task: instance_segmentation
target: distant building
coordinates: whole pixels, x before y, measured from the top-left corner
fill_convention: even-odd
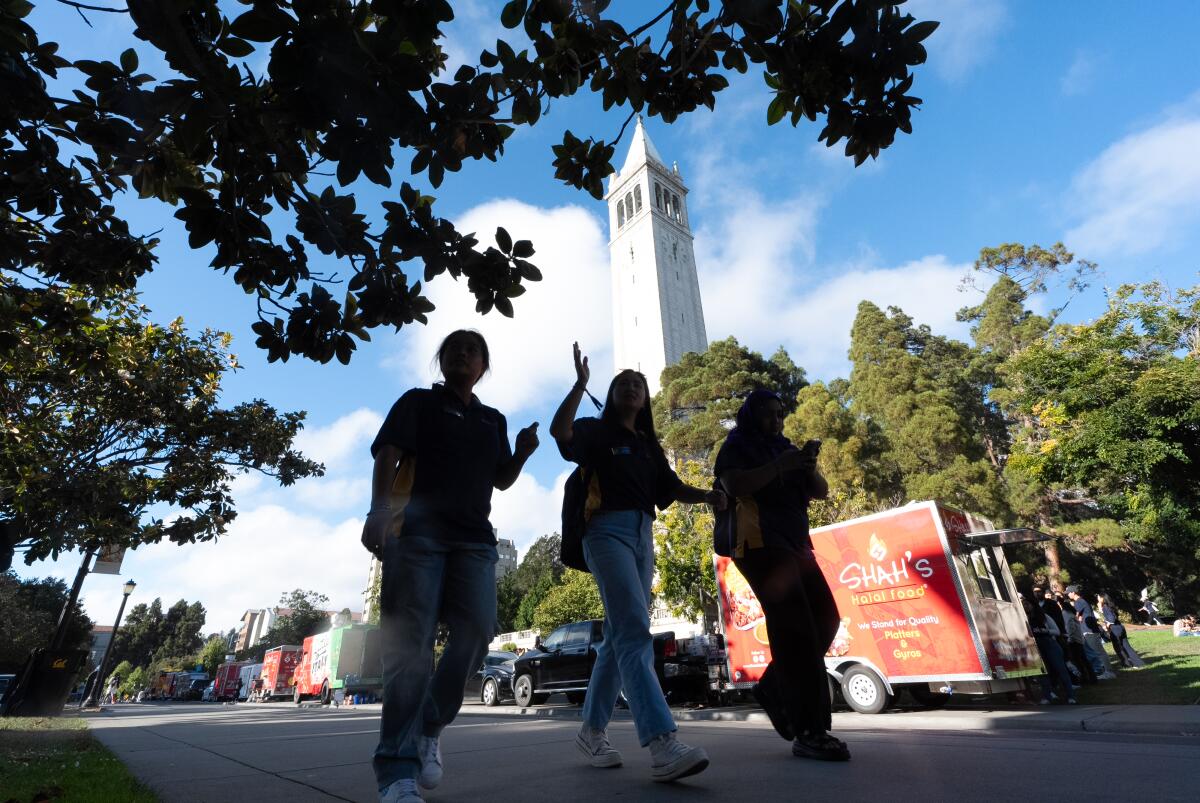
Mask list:
[[[498,538],[497,549],[499,558],[496,567],[496,579],[498,580],[516,569],[518,565],[518,553],[513,540],[502,538]]]
[[[255,645],[263,638],[274,623],[277,609],[253,609],[245,611],[241,619],[241,624],[232,647],[236,651],[242,650]]]
[[[97,625],[92,628],[91,635],[91,641],[89,649],[89,665],[94,667],[98,665],[113,637],[114,630],[112,626]]]

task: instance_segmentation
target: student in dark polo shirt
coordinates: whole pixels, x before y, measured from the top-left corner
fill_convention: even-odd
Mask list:
[[[780,735],[792,741],[792,751],[795,756],[833,761],[849,760],[847,745],[829,734],[832,710],[823,658],[837,632],[839,619],[835,601],[813,554],[809,531],[808,502],[827,496],[828,485],[816,468],[819,442],[811,441],[799,449],[782,434],[785,412],[780,396],[768,390],[756,390],[748,396],[738,413],[735,426],[720,449],[713,469],[716,478],[734,500],[734,544],[716,544],[718,552],[728,552],[762,605],[773,659],[752,691]]]
[[[492,636],[496,614],[495,578],[496,542],[489,519],[492,490],[510,488],[538,444],[535,423],[517,433],[515,451],[510,450],[504,415],[479,402],[472,389],[491,364],[486,341],[478,332],[459,330],[448,335],[436,354],[445,381],[427,389],[410,389],[394,404],[371,448],[374,461],[372,504],[363,532],[363,544],[384,563],[380,602],[384,669],[384,702],[379,743],[373,761],[382,802],[422,801],[418,787],[433,789],[443,777],[439,735],[460,710],[466,678],[479,667]],[[446,623],[449,633],[443,654],[432,672],[434,640],[438,621]]]
[[[575,742],[594,767],[617,767],[623,760],[609,742],[605,731],[623,684],[641,745],[650,749],[652,780],[671,781],[702,771],[709,763],[703,748],[690,747],[675,739],[676,726],[656,676],[649,619],[654,561],[651,527],[656,507],[665,508],[676,501],[724,506],[724,493],[685,486],[671,468],[655,434],[645,376],[632,370],[621,371],[611,382],[601,417],[573,420],[591,374],[577,344],[573,345],[577,381],[554,415],[550,430],[565,458],[582,465],[588,482],[587,525],[583,540],[584,557],[598,585],[605,610],[604,639],[599,646],[583,709],[583,724]]]

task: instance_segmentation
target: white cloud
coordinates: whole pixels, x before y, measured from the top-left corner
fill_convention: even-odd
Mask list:
[[[570,344],[577,340],[588,355],[593,377],[611,376],[611,293],[607,240],[599,220],[589,211],[575,205],[544,209],[513,200],[495,200],[471,209],[457,223],[460,232],[476,232],[482,246],[490,243],[498,226],[503,225],[514,239],[532,239],[537,252],[530,260],[541,269],[543,281],[526,283],[527,292],[514,300],[515,318],[509,319],[494,311],[483,317],[474,311],[475,299],[465,286],[446,277],[429,285],[429,296],[437,306],[437,327],[415,327],[398,358],[411,375],[432,380],[436,377],[429,363],[443,337],[456,328],[478,329],[489,343],[492,371],[476,388],[479,398],[508,416],[543,409],[547,399],[560,399],[574,380]],[[528,421],[510,419],[510,437]],[[544,439],[549,421],[541,421]]]
[[[81,594],[86,613],[98,624],[111,625],[119,605],[122,585],[130,577],[138,582],[129,606],[161,598],[165,609],[180,599],[202,602],[207,614],[203,633],[224,632],[236,626],[243,610],[277,605],[280,595],[297,587],[327,594],[330,609],[362,610],[362,592],[366,585],[370,557],[360,544],[362,519],[348,518],[332,524],[277,504],[242,511],[230,525],[228,534],[217,541],[183,546],[165,542],[126,553],[120,576],[89,575]],[[68,580],[80,557],[72,553],[56,564],[42,563],[21,572],[25,576],[57,575]]]
[[[509,490],[493,493],[491,520],[500,537],[513,540],[522,556],[529,545],[543,535],[561,531],[561,512],[563,492],[570,469],[560,474],[549,487],[543,486],[527,472],[522,474]]]
[[[1164,121],[1118,140],[1075,175],[1064,203],[1066,218],[1076,221],[1064,238],[1068,247],[1089,258],[1146,253],[1161,246],[1176,244],[1200,219],[1200,102],[1200,95],[1179,108],[1169,111]]]
[[[523,29],[506,30],[500,22],[500,12],[501,6],[479,0],[456,0],[453,7],[455,18],[449,23],[442,26],[445,35],[442,46],[447,56],[447,67],[446,76],[452,76],[460,65],[477,65],[480,52],[485,49],[495,52],[496,39],[503,39],[519,51],[522,43],[528,41]]]
[[[806,369],[810,379],[830,379],[847,374],[851,327],[860,301],[868,300],[883,308],[895,305],[939,334],[967,337],[967,326],[955,321],[955,311],[977,299],[958,290],[960,279],[970,271],[970,264],[954,264],[942,255],[929,256],[891,268],[866,265],[847,266],[830,272],[818,269],[815,254],[818,203],[801,198],[767,211],[760,198],[717,230],[704,233],[700,262],[702,288],[708,301],[705,311],[710,341],[733,335],[743,344],[769,355],[782,344],[796,363]],[[804,277],[823,273],[834,276],[815,284]]]
[[[1091,54],[1081,51],[1075,55],[1071,64],[1060,80],[1060,89],[1063,95],[1071,96],[1083,94],[1090,89],[1095,79],[1098,65],[1097,61]]]
[[[296,437],[295,446],[308,458],[324,464],[328,475],[345,466],[349,460],[357,465],[362,463],[366,445],[371,442],[383,422],[383,416],[378,412],[365,408],[360,408],[339,418],[330,425],[323,427],[306,427]]]
[[[995,50],[998,38],[1008,23],[1008,11],[1003,0],[910,0],[903,9],[920,21],[935,20],[942,24],[924,43],[929,53],[928,63],[945,81],[956,84],[960,83]]]

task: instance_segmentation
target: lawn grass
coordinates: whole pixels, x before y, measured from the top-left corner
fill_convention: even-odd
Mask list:
[[[1116,680],[1103,682],[1083,687],[1078,693],[1079,704],[1200,704],[1200,637],[1173,637],[1171,627],[1128,627],[1129,642],[1148,665],[1139,671],[1120,667],[1114,658],[1111,662],[1118,676]],[[1111,657],[1111,646],[1106,644],[1106,649]]]
[[[115,801],[134,803],[155,803],[157,796],[133,777],[119,760],[89,734],[85,721],[78,718],[0,717],[0,801],[24,803],[59,800],[84,803],[111,803]]]

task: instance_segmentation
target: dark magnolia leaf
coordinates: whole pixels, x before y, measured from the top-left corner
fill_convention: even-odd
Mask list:
[[[910,26],[904,33],[905,39],[914,43],[923,41],[929,36],[939,27],[940,23],[936,21],[923,21]]]
[[[511,29],[515,28],[520,24],[525,15],[528,5],[527,0],[512,0],[505,5],[501,13],[501,22],[504,27]]]
[[[768,125],[773,125],[777,123],[784,117],[787,112],[787,99],[782,95],[777,95],[769,105],[767,113],[767,119]]]
[[[508,232],[502,227],[498,227],[495,236],[496,241],[503,253],[508,254],[513,253],[513,242]]]
[[[252,41],[263,42],[271,42],[279,38],[289,31],[293,21],[288,15],[276,8],[264,6],[259,6],[239,16],[230,26],[230,30],[235,36]]]
[[[235,58],[242,58],[248,56],[254,52],[254,47],[247,41],[230,36],[226,36],[221,39],[218,44],[218,49],[224,53]]]
[[[513,245],[512,254],[514,257],[527,258],[533,255],[536,252],[530,240],[519,240]]]
[[[515,263],[522,278],[528,281],[542,281],[542,275],[539,269],[532,264],[522,259],[516,259]]]
[[[120,56],[120,61],[122,69],[127,73],[132,74],[138,69],[138,60],[136,52],[131,47],[122,52]]]
[[[503,316],[511,318],[515,315],[511,301],[505,295],[496,295],[494,302],[495,307]]]

